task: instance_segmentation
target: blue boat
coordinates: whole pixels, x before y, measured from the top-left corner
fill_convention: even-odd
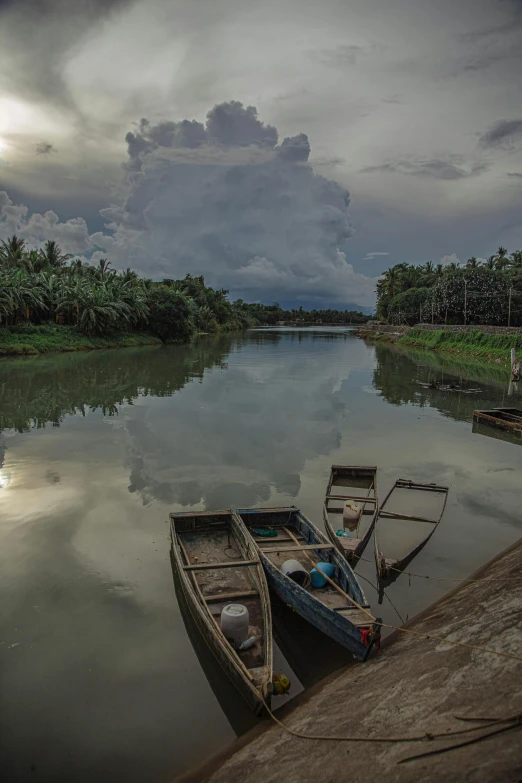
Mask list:
[[[257,547],[261,561],[266,572],[268,584],[281,599],[314,626],[346,648],[359,660],[363,661],[367,659],[374,644],[378,643],[380,636],[380,627],[370,611],[368,602],[350,566],[331,541],[320,531],[295,507],[277,507],[279,508],[239,509],[235,511],[244,523]],[[308,573],[316,563],[327,563],[333,566],[332,580],[342,592],[327,581],[322,587],[315,587],[308,583]],[[281,570],[284,562],[290,559],[299,563],[307,573],[303,574],[302,585]],[[353,601],[348,600],[341,592],[346,593]]]

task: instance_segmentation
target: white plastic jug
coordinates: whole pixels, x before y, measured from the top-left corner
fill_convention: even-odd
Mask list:
[[[354,525],[354,523],[358,522],[361,516],[362,511],[362,507],[352,501],[348,501],[344,504],[343,511],[343,523],[349,527]]]
[[[247,640],[249,627],[249,615],[248,610],[244,605],[238,604],[229,604],[223,608],[221,615],[221,629],[224,635],[234,648],[238,649],[240,645]]]

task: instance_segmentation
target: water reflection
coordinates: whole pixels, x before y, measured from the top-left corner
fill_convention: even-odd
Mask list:
[[[340,343],[334,338],[310,350],[310,340],[299,350],[303,336],[295,333],[281,350],[278,335],[257,332],[246,353],[238,343],[228,357],[226,373],[213,371],[207,374],[204,385],[191,385],[190,392],[179,395],[175,413],[167,402],[156,400],[154,404],[125,411],[130,492],[139,494],[145,506],[156,500],[164,504],[218,509],[267,503],[274,493],[295,498],[301,489],[300,473],[307,459],[328,454],[340,444],[345,404],[333,391],[349,373],[339,360]],[[263,349],[263,363],[256,358],[256,345]]]
[[[469,368],[463,376],[483,391],[475,398],[420,387],[431,378],[459,377],[458,369],[431,353],[404,352],[385,346],[370,347],[349,335],[259,330],[245,335],[207,338],[193,345],[101,352],[2,362],[0,388],[0,517],[1,655],[0,676],[0,778],[35,783],[124,779],[130,783],[170,779],[224,747],[243,726],[234,706],[230,722],[222,712],[221,673],[202,671],[176,601],[170,563],[167,511],[189,506],[200,508],[296,503],[318,525],[331,463],[378,464],[381,498],[398,476],[452,485],[445,517],[413,566],[416,573],[437,575],[437,580],[411,580],[404,574],[385,589],[380,610],[373,553],[369,547],[356,567],[370,604],[389,623],[403,622],[435,599],[458,581],[520,536],[520,475],[522,451],[505,441],[472,433],[470,409],[501,406],[508,390],[503,368]],[[278,644],[304,686],[346,661],[301,620],[273,606]]]
[[[85,416],[88,411],[101,410],[104,415],[117,415],[120,406],[132,403],[139,396],[171,396],[192,379],[202,380],[206,370],[214,366],[223,367],[230,348],[230,340],[219,338],[202,340],[190,346],[152,347],[145,349],[126,349],[118,351],[98,351],[87,354],[63,354],[35,359],[2,360],[2,380],[0,387],[0,429],[14,429],[19,432],[25,432],[32,428],[42,428],[48,424],[59,426],[66,416],[77,415]]]
[[[395,405],[411,404],[423,408],[434,408],[444,415],[457,421],[470,421],[479,399],[482,407],[489,407],[484,401],[491,400],[497,407],[499,398],[504,401],[510,395],[509,373],[505,367],[468,362],[464,364],[455,359],[439,356],[433,352],[413,350],[375,344],[376,365],[373,375],[374,386],[388,403]],[[459,388],[451,391],[427,387],[441,383],[448,386],[452,384]],[[459,389],[478,389],[477,393],[467,393]]]

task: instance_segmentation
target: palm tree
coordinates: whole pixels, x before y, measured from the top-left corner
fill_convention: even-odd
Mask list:
[[[72,258],[72,254],[62,254],[60,247],[54,240],[48,240],[40,251],[40,254],[45,263],[52,268],[61,268],[65,266],[67,261]]]
[[[0,263],[10,266],[15,266],[20,264],[23,258],[26,241],[14,235],[13,236],[0,242]]]
[[[515,251],[511,253],[510,261],[510,265],[514,267],[522,267],[522,251],[518,250],[520,251]]]
[[[489,257],[488,258],[484,264],[484,267],[490,270],[496,269],[495,268],[496,257],[493,255]]]
[[[466,267],[470,269],[476,269],[479,267],[479,263],[476,257],[473,256],[468,259],[466,263]]]

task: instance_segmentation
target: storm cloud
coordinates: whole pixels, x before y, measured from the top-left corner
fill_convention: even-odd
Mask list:
[[[280,299],[290,290],[295,303],[312,287],[318,297],[330,286],[328,297],[372,297],[373,281],[363,275],[380,273],[391,263],[416,263],[456,252],[460,257],[489,256],[501,244],[511,249],[522,244],[521,193],[517,178],[507,174],[521,172],[520,91],[520,38],[522,7],[520,0],[393,0],[323,0],[319,14],[314,0],[265,0],[263,4],[232,0],[91,0],[74,4],[61,0],[0,0],[0,186],[15,204],[29,207],[22,221],[44,233],[55,218],[44,217],[50,209],[61,225],[81,214],[89,224],[86,255],[108,254],[120,265],[138,264],[149,275],[176,274],[182,260],[227,287],[249,284],[252,295]],[[350,212],[355,231],[346,241],[346,209],[340,197],[320,193],[333,187],[313,178],[319,174],[353,195]],[[172,219],[173,191],[188,219],[186,227]],[[298,228],[311,245],[297,249],[292,230]],[[273,209],[254,207],[254,189],[258,203],[272,194]],[[265,242],[260,242],[259,216],[267,217]],[[229,191],[236,200],[228,212],[221,201]],[[376,246],[389,256],[365,258]],[[49,152],[35,154],[42,141],[53,146]],[[168,237],[169,222],[180,238]],[[212,222],[199,231],[206,214]]]
[[[279,145],[277,129],[260,121],[256,109],[234,101],[214,106],[206,115],[206,123],[184,120],[154,124],[143,118],[136,130],[127,134],[128,160],[125,183],[126,193],[123,203],[101,211],[114,235],[107,237],[97,233],[90,238],[118,265],[128,264],[155,277],[183,275],[187,268],[204,274],[211,284],[222,286],[243,297],[301,297],[319,302],[325,297],[368,304],[373,298],[373,281],[355,273],[339,247],[353,234],[348,215],[349,190],[315,173],[308,161],[311,146],[305,133],[283,139]]]
[[[484,148],[506,145],[522,138],[522,119],[517,119],[513,120],[501,120],[496,123],[479,138],[479,145]]]
[[[127,134],[128,159],[125,168],[122,202],[101,211],[109,231],[90,234],[81,218],[60,223],[54,211],[28,217],[27,209],[13,204],[4,193],[2,212],[4,233],[18,233],[36,243],[54,236],[67,252],[86,253],[94,259],[107,256],[117,268],[131,266],[151,278],[183,276],[188,271],[204,275],[210,284],[229,289],[233,295],[251,299],[302,299],[308,302],[373,303],[375,281],[355,272],[340,248],[352,234],[348,211],[350,192],[334,181],[316,174],[308,161],[311,146],[305,133],[284,138],[279,145],[277,128],[261,122],[255,108],[233,101],[214,106],[207,114],[205,123],[193,120],[151,122],[143,118],[135,130]]]

